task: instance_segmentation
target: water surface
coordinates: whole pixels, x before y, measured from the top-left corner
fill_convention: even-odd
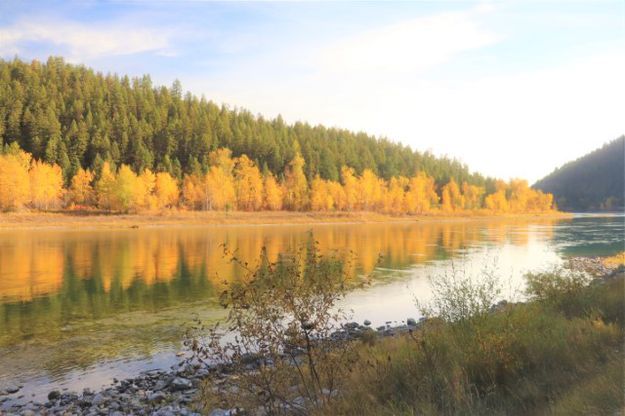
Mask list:
[[[243,261],[254,264],[265,246],[271,258],[302,246],[311,231],[322,252],[330,252],[350,260],[354,277],[373,272],[373,284],[366,288],[352,291],[345,301],[355,320],[369,319],[376,325],[418,316],[415,299],[426,300],[429,294],[429,277],[449,273],[452,269],[477,276],[484,271],[497,274],[510,297],[516,295],[523,285],[523,274],[528,271],[546,270],[560,264],[567,256],[613,254],[624,249],[624,217],[582,215],[569,219],[495,220],[369,224],[171,227],[142,229],[71,231],[0,231],[0,384],[23,384],[24,388],[11,399],[24,395],[20,400],[41,399],[53,388],[80,390],[85,387],[94,388],[109,384],[113,378],[129,377],[143,370],[169,367],[177,361],[176,352],[180,351],[182,334],[194,315],[210,323],[224,317],[224,312],[216,302],[223,281],[239,279],[245,272],[223,255],[225,246]]]

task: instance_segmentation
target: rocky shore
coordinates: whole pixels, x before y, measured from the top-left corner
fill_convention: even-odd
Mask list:
[[[11,399],[19,396],[21,385],[9,386],[0,391],[0,415],[19,415],[23,416],[46,415],[77,415],[100,416],[147,415],[156,416],[191,415],[200,415],[195,398],[202,382],[212,370],[221,372],[223,377],[229,377],[228,369],[216,367],[210,369],[198,366],[192,366],[181,363],[170,370],[154,370],[141,373],[137,377],[123,380],[114,380],[112,385],[98,391],[85,390],[81,393],[70,392],[50,391],[46,402],[11,403]],[[371,328],[371,322],[366,320],[361,324],[354,322],[347,323],[332,335],[333,338],[346,340],[357,339],[368,334],[379,336],[393,336],[416,329],[424,322],[409,318],[403,323],[389,322],[375,329]],[[221,416],[234,415],[236,411],[225,409],[213,409],[208,415],[213,416]],[[254,366],[253,359],[250,363],[250,369]]]

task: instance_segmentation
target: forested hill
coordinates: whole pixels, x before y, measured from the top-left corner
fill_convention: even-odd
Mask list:
[[[622,210],[625,203],[625,135],[574,161],[567,163],[536,183],[533,187],[553,194],[559,208],[570,211],[609,210]]]
[[[138,173],[145,168],[168,172],[180,179],[184,173],[207,171],[209,152],[221,147],[230,148],[234,157],[245,153],[262,169],[280,176],[298,151],[305,159],[305,173],[310,181],[318,174],[324,179],[339,180],[341,166],[351,166],[359,173],[368,168],[385,179],[400,175],[411,176],[420,169],[434,178],[439,186],[452,178],[459,182],[485,186],[487,191],[494,191],[494,182],[468,170],[467,166],[454,159],[433,157],[429,152],[422,153],[386,139],[340,129],[309,125],[304,123],[286,124],[280,117],[269,120],[245,110],[231,109],[183,92],[179,82],[175,82],[171,88],[154,86],[149,76],[130,79],[126,76],[104,75],[84,67],[65,63],[62,58],[50,58],[46,63],[0,60],[0,145],[15,142],[35,158],[60,165],[67,182],[81,166],[99,172],[104,161],[110,161],[115,165],[128,164]]]

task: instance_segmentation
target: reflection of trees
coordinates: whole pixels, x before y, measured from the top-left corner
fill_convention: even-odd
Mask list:
[[[96,319],[132,311],[157,311],[165,307],[196,300],[214,299],[217,284],[225,279],[238,279],[243,271],[224,257],[224,243],[242,261],[252,264],[257,261],[262,248],[266,247],[270,261],[279,255],[303,244],[310,226],[234,227],[176,228],[84,233],[50,232],[19,232],[3,235],[0,241],[0,299],[6,299],[0,308],[3,318],[0,322],[0,332],[10,337],[49,332],[76,321]],[[354,272],[369,272],[376,266],[379,256],[383,256],[382,267],[398,269],[432,260],[448,258],[458,250],[481,242],[527,244],[528,230],[538,226],[542,230],[551,228],[552,222],[544,219],[531,222],[473,221],[316,226],[312,228],[321,252],[336,251],[344,257],[355,256]]]

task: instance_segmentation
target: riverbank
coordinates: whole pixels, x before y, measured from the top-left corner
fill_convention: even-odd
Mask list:
[[[28,212],[0,213],[0,230],[33,229],[111,229],[214,225],[283,225],[296,224],[359,223],[418,222],[445,222],[499,220],[560,219],[572,217],[571,213],[555,212],[539,214],[503,214],[495,215],[484,212],[461,214],[395,215],[361,211],[355,212],[313,212],[267,211],[252,212],[238,211],[172,211],[152,214],[111,214],[90,211],[80,212],[69,211],[65,212]]]

